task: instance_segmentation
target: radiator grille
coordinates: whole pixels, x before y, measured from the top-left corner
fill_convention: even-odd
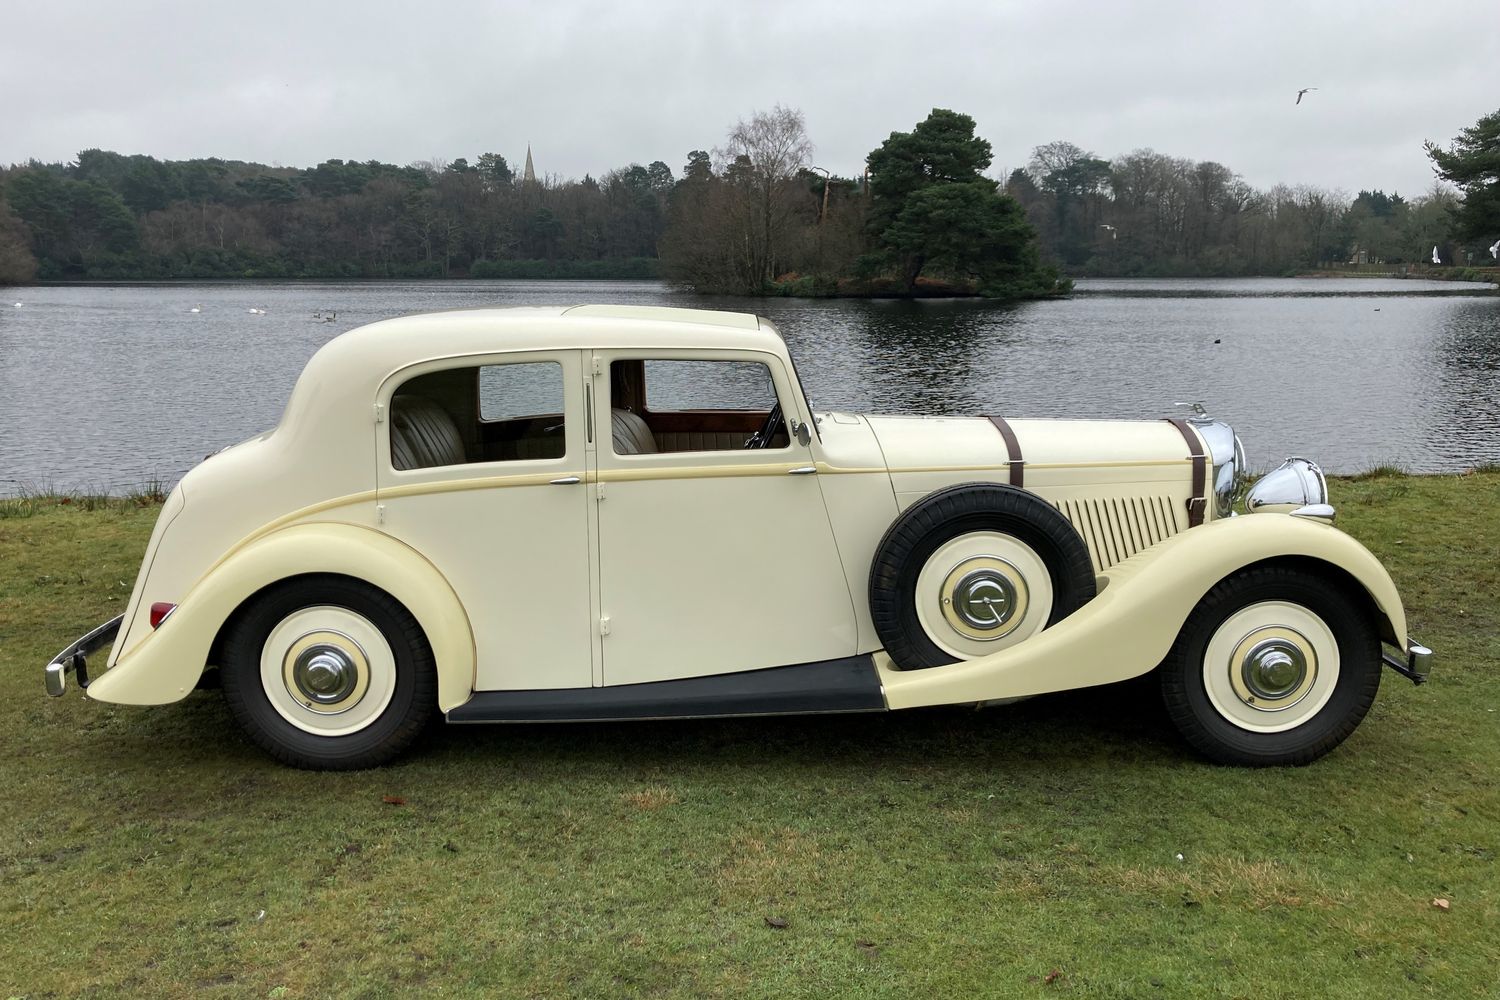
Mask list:
[[[1086,543],[1096,570],[1101,571],[1182,530],[1186,510],[1179,518],[1178,503],[1166,496],[1127,497],[1057,501],[1055,505],[1072,523]]]

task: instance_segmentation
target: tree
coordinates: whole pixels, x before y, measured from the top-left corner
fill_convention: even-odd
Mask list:
[[[1034,233],[1017,201],[996,192],[993,182],[983,179],[930,185],[910,194],[895,221],[882,233],[882,240],[899,254],[909,269],[906,274],[908,291],[914,287],[916,276],[926,267],[948,275],[971,279],[980,293],[1000,297],[1052,292],[1057,281],[1039,268]]]
[[[973,118],[950,110],[936,109],[910,133],[895,132],[868,156],[871,188],[870,229],[880,259],[895,267],[907,294],[914,292],[919,278],[928,267],[960,282],[972,284],[980,293],[1002,297],[1029,295],[1056,290],[1056,276],[1040,266],[1035,246],[1035,234],[1018,202],[997,190],[996,182],[980,174],[991,163],[990,143],[975,136]]]
[[[813,147],[807,136],[801,111],[777,105],[770,112],[757,112],[747,120],[741,120],[730,130],[726,147],[719,151],[721,156],[732,161],[731,178],[741,195],[738,214],[744,222],[746,277],[756,284],[768,283],[776,276],[778,260],[785,256],[787,231],[804,189],[796,182],[799,173],[809,160]]]
[[[29,282],[35,278],[37,270],[37,261],[31,252],[29,236],[24,225],[4,201],[0,201],[0,284],[17,284]]]
[[[514,180],[514,174],[503,155],[491,152],[481,154],[477,159],[476,168],[482,176],[490,190],[498,190],[511,186]]]
[[[1463,194],[1463,200],[1455,214],[1461,237],[1476,238],[1500,235],[1500,109],[1479,119],[1475,125],[1463,129],[1447,151],[1428,141],[1425,147],[1439,177],[1457,186]]]
[[[891,224],[900,213],[908,196],[933,183],[972,181],[991,164],[991,146],[987,141],[974,135],[974,120],[970,117],[947,109],[936,109],[910,133],[894,132],[866,159],[871,179],[871,205],[868,223],[873,233],[878,234]]]

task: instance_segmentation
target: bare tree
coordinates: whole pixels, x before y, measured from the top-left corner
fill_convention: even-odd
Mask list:
[[[814,147],[806,135],[804,116],[799,110],[776,104],[770,112],[756,112],[747,120],[738,121],[728,134],[726,146],[716,151],[723,173],[743,195],[738,215],[745,224],[745,252],[748,275],[758,285],[775,279],[778,263],[785,258],[787,235],[806,192],[798,176],[810,159]]]

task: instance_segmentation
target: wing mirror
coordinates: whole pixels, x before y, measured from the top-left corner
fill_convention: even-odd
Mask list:
[[[794,420],[792,423],[792,433],[799,445],[805,447],[809,444],[811,437],[811,431],[807,423]]]

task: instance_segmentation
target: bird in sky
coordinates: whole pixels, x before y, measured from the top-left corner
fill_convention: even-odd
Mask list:
[[[1299,106],[1304,94],[1319,89],[1315,87],[1301,88],[1297,93],[1296,101],[1293,103]]]
[[[1493,259],[1500,260],[1500,239],[1496,239],[1498,240],[1488,248]]]

